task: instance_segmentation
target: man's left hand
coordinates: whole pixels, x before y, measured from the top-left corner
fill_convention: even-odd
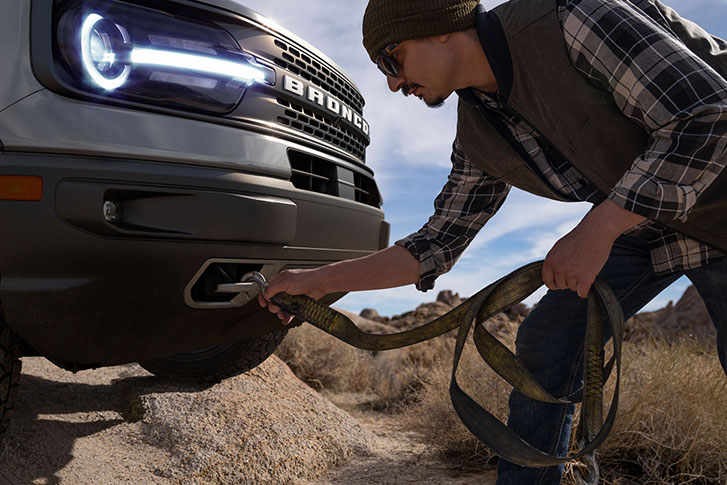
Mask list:
[[[559,240],[547,254],[543,267],[542,273],[543,281],[548,288],[554,290],[569,289],[578,293],[581,298],[586,298],[592,284],[606,262],[613,244],[613,239],[601,237],[579,224],[576,228]]]
[[[615,239],[626,230],[645,220],[643,217],[625,210],[612,201],[607,199],[584,217],[582,221],[573,230],[557,241],[547,255],[543,265],[542,276],[544,284],[551,290],[569,289],[578,293],[581,298],[586,298],[596,277],[604,266],[608,258]]]

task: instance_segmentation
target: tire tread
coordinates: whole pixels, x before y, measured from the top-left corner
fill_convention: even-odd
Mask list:
[[[19,358],[20,353],[18,340],[14,335],[12,331],[6,324],[2,315],[0,315],[0,439],[7,429],[14,411],[20,379],[22,366],[22,362]]]
[[[156,376],[173,382],[194,383],[214,383],[246,372],[263,363],[277,348],[287,334],[288,329],[282,329],[271,333],[239,342],[228,349],[219,359],[213,370],[198,370],[190,366],[181,366],[174,361],[174,356],[146,361],[139,363],[142,367]]]

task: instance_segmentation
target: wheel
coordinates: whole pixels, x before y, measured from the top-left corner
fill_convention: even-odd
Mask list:
[[[14,410],[17,393],[21,372],[22,363],[19,359],[20,354],[19,347],[19,341],[12,331],[7,325],[1,313],[0,316],[0,437],[3,435],[7,428]]]
[[[177,382],[217,382],[225,378],[232,377],[248,371],[264,362],[276,349],[287,333],[287,329],[283,329],[260,337],[252,338],[229,344],[220,345],[203,349],[197,351],[177,354],[167,357],[150,360],[138,363],[144,368],[158,377]]]

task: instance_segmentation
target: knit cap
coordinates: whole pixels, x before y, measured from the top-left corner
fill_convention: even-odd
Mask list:
[[[365,12],[363,23],[363,43],[373,62],[381,50],[390,44],[412,39],[424,38],[473,28],[476,24],[476,6],[480,0],[370,0]]]

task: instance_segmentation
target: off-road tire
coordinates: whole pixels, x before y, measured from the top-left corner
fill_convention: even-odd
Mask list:
[[[6,323],[1,313],[0,316],[0,439],[7,429],[14,410],[21,373],[21,369],[22,363],[19,359],[20,353],[18,340]]]
[[[142,367],[156,376],[170,381],[192,383],[212,383],[247,372],[264,362],[276,349],[283,340],[288,330],[283,329],[260,337],[251,338],[230,344],[225,344],[194,352],[179,354],[167,357],[149,360],[139,363]]]

